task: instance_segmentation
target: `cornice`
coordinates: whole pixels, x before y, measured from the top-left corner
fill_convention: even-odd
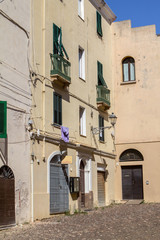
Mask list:
[[[106,3],[104,0],[89,0],[92,4],[101,14],[110,25],[117,17],[116,16]]]
[[[44,137],[45,138],[45,142],[47,142],[57,145],[66,146],[67,148],[71,148],[76,150],[80,152],[84,152],[86,153],[93,154],[106,157],[113,159],[117,158],[116,157],[116,155],[108,152],[99,150],[91,146],[80,143],[74,143],[72,142],[66,143],[62,140],[60,139],[47,136],[46,136],[42,134],[41,133],[38,137],[35,133],[32,137],[32,139],[34,139],[38,140],[43,141]]]

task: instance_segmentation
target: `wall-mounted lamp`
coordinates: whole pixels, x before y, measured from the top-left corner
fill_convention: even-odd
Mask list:
[[[112,126],[114,127],[115,123],[116,125],[117,118],[115,114],[113,112],[109,117],[110,121]]]
[[[35,156],[33,151],[31,154],[31,158],[34,162],[34,156]]]
[[[102,130],[106,129],[110,129],[111,127],[115,127],[114,126],[116,123],[117,118],[115,114],[113,113],[109,116],[110,122],[112,126],[101,127],[100,128],[96,127],[98,128],[93,128],[93,125],[91,128],[92,133],[95,134],[99,134]]]
[[[25,128],[29,131],[33,130],[33,122],[30,118],[28,121],[28,126]]]

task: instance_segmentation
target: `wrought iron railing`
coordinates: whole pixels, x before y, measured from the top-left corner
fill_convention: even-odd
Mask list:
[[[51,75],[55,75],[55,74],[60,76],[70,82],[71,82],[70,71],[71,63],[65,59],[61,56],[57,54],[50,54],[51,62],[51,69],[50,73]]]
[[[110,107],[110,90],[104,86],[100,85],[98,86],[97,87],[97,103],[102,102],[106,104]]]

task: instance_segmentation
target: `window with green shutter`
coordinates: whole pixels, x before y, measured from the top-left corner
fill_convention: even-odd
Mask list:
[[[104,141],[104,118],[103,117],[99,115],[99,130],[100,128],[99,135],[99,139],[100,141]]]
[[[7,102],[5,101],[0,101],[0,138],[6,138],[7,136]]]
[[[64,53],[67,59],[69,59],[68,55],[63,45],[62,40],[62,32],[61,28],[60,28],[55,24],[53,24],[53,54],[57,54],[63,57],[64,57]]]
[[[97,11],[97,33],[102,37],[103,36],[102,29],[102,22],[100,13]]]
[[[97,66],[98,80],[98,86],[103,85],[101,86],[106,86],[107,87],[106,83],[103,77],[103,66],[98,60],[97,62]]]
[[[53,102],[54,110],[53,108],[54,113],[53,116],[53,120],[54,124],[62,125],[62,99],[61,95],[58,94],[54,92],[53,95]]]

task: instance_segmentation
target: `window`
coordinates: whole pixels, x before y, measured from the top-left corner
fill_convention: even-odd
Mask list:
[[[84,21],[84,0],[78,0],[78,14]]]
[[[101,86],[106,86],[107,88],[107,86],[103,77],[103,66],[98,60],[97,62],[97,67],[98,81],[98,86],[103,85]]]
[[[80,107],[79,111],[80,117],[80,135],[86,136],[86,110],[84,108]]]
[[[102,23],[101,16],[99,12],[97,12],[97,33],[100,34],[98,35],[102,37],[103,36],[102,29]]]
[[[103,117],[99,115],[99,129],[100,127],[99,135],[99,139],[100,141],[104,141],[104,118]]]
[[[124,59],[122,63],[123,69],[123,81],[126,82],[131,81],[135,81],[135,62],[133,58],[132,57],[128,57]]]
[[[0,138],[6,138],[7,136],[7,102],[5,101],[0,101]]]
[[[64,57],[64,53],[67,59],[69,59],[68,55],[63,45],[62,40],[62,32],[61,27],[60,29],[57,25],[53,24],[53,54],[57,54],[63,57]]]
[[[53,102],[54,110],[54,114],[53,118],[54,124],[62,125],[62,97],[56,93],[54,91],[53,95],[53,99],[54,103]]]
[[[83,50],[80,46],[79,49],[79,77],[85,80],[85,55],[84,48]]]
[[[143,161],[144,159],[142,155],[138,150],[134,149],[128,149],[124,151],[120,156],[120,160],[121,162],[134,161]]]

